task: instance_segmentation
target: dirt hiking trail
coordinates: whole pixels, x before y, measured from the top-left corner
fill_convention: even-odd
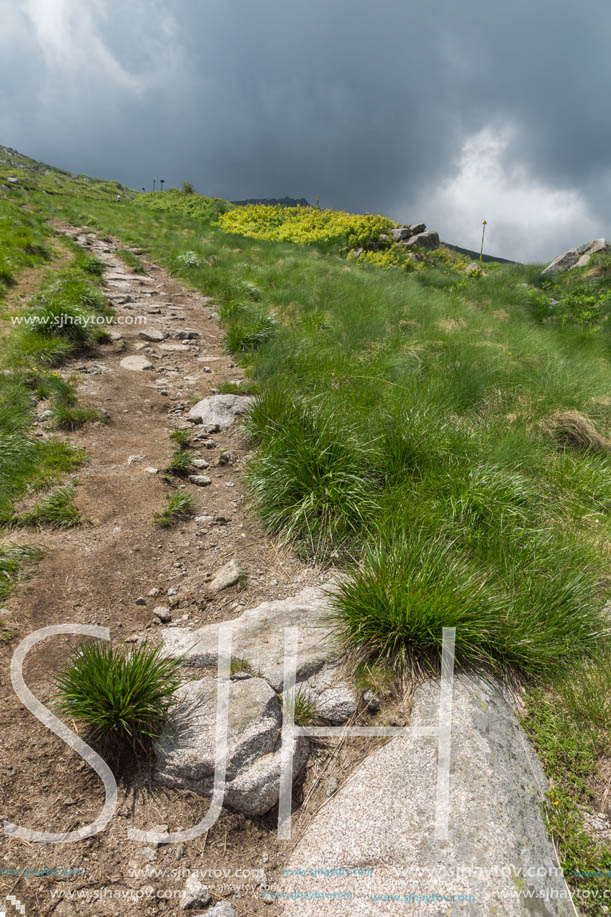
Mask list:
[[[326,580],[321,571],[306,565],[268,539],[247,511],[242,473],[247,451],[238,423],[209,435],[185,420],[194,402],[215,392],[220,382],[240,382],[244,374],[223,347],[223,334],[211,300],[177,282],[164,269],[142,258],[147,274],[135,274],[114,254],[120,243],[64,226],[61,230],[106,262],[104,286],[117,315],[109,329],[113,339],[89,358],[73,360],[60,371],[76,380],[80,402],[106,413],[108,422],[96,422],[63,437],[87,452],[88,462],[68,479],[76,482],[76,502],[86,521],[79,527],[61,530],[12,531],[6,542],[39,544],[46,552],[32,576],[20,583],[7,602],[6,625],[16,637],[3,646],[1,785],[3,817],[17,825],[54,832],[69,831],[95,820],[104,802],[103,786],[90,767],[23,708],[9,681],[9,663],[18,641],[39,628],[60,622],[108,626],[114,644],[135,643],[144,633],[153,640],[160,626],[152,608],[168,605],[173,625],[200,625],[233,618],[266,599],[279,599]],[[172,831],[197,824],[208,810],[210,801],[187,791],[170,791],[151,783],[145,773],[119,783],[119,806],[106,830],[84,841],[62,845],[33,844],[3,835],[0,845],[0,894],[13,893],[26,907],[27,915],[177,915],[183,912],[171,895],[183,889],[190,868],[265,869],[267,881],[272,883],[294,846],[277,844],[275,812],[258,819],[224,811],[209,833],[191,842],[154,849],[127,839],[127,827],[147,829],[166,824]],[[174,478],[197,502],[194,517],[167,530],[153,526],[153,512],[162,510],[172,487],[162,476],[176,445],[169,434],[182,427],[196,430],[193,450],[212,483],[204,487]],[[69,639],[55,636],[36,646],[27,657],[23,675],[30,690],[48,706],[53,693],[52,677],[67,656]],[[329,755],[336,743],[320,743],[310,758],[305,787],[317,788],[316,774],[340,775],[349,760],[334,752],[329,770]],[[245,572],[238,584],[206,598],[206,585],[222,565],[235,558]],[[246,890],[237,900],[230,889],[225,894],[239,914],[271,912],[259,896]],[[52,436],[43,401],[35,429],[37,437]],[[25,876],[25,870],[83,870],[79,875]],[[310,795],[313,813],[326,798],[323,785]],[[123,367],[127,357],[153,365],[142,371]],[[149,332],[160,332],[155,341],[144,340]],[[146,868],[160,871],[158,876],[145,875]],[[254,880],[228,878],[238,884]],[[301,834],[296,824],[294,843]]]

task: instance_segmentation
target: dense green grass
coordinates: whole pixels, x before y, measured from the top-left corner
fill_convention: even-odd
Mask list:
[[[338,626],[358,657],[381,654],[396,661],[436,658],[444,624],[462,620],[463,635],[458,641],[458,662],[513,669],[536,677],[590,653],[605,628],[600,611],[605,597],[611,487],[609,456],[558,445],[544,424],[556,411],[580,411],[606,436],[611,416],[609,400],[608,322],[593,323],[576,308],[570,321],[552,320],[532,306],[534,301],[585,297],[595,284],[602,300],[607,280],[581,271],[553,281],[543,281],[538,266],[487,265],[482,277],[462,276],[451,259],[439,256],[427,269],[406,273],[351,262],[328,251],[223,234],[213,223],[214,203],[196,196],[162,193],[123,208],[72,201],[65,213],[72,221],[118,234],[168,266],[177,276],[215,297],[227,331],[227,344],[240,358],[261,394],[247,424],[256,452],[248,471],[252,504],[268,530],[291,541],[300,552],[347,565],[354,573],[352,586],[337,598]],[[184,198],[197,216],[185,216]]]
[[[51,250],[49,244],[50,231],[41,219],[35,217],[14,203],[0,200],[0,301],[8,288],[17,283],[17,276],[20,269],[42,263],[51,259]]]
[[[563,870],[571,888],[591,894],[579,898],[579,909],[586,914],[604,914],[602,894],[608,888],[611,871],[611,844],[594,843],[583,828],[583,808],[591,810],[594,802],[591,786],[603,761],[611,758],[611,654],[608,647],[603,647],[594,660],[561,677],[551,689],[532,689],[527,695],[527,712],[522,721],[526,730],[535,743],[551,786],[546,807],[547,818],[556,841]],[[598,786],[603,787],[603,772],[598,777]]]
[[[103,326],[93,322],[111,315],[99,286],[103,264],[96,258],[74,246],[70,268],[42,273],[40,288],[31,298],[26,309],[12,316],[13,322],[6,316],[0,359],[0,527],[76,526],[81,520],[74,502],[72,488],[60,487],[45,496],[44,491],[84,461],[84,453],[57,439],[33,437],[30,432],[37,404],[45,400],[51,412],[50,424],[60,430],[73,430],[100,416],[97,411],[79,404],[73,386],[52,369],[74,355],[92,350],[107,336]],[[18,280],[19,270],[45,261],[49,254],[45,248],[35,249],[34,245],[51,234],[39,216],[14,205],[0,202],[0,222],[10,256],[14,281]],[[5,556],[4,593],[15,579],[18,565],[29,556],[26,550]],[[15,504],[25,497],[27,509],[15,510]],[[35,324],[27,324],[25,318],[38,320]]]

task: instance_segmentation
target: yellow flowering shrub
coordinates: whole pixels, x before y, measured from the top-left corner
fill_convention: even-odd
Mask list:
[[[369,214],[355,214],[334,210],[322,210],[311,207],[288,207],[280,205],[269,205],[258,204],[237,207],[219,215],[218,224],[225,231],[250,237],[305,244],[314,243],[343,243],[354,249],[377,239],[381,233],[388,232],[395,224],[390,218]]]
[[[414,259],[409,257],[409,253],[402,247],[394,246],[380,250],[366,250],[361,252],[355,259],[359,264],[369,263],[389,269],[394,268],[400,268],[406,271],[416,270],[418,264]],[[348,259],[354,258],[355,252],[349,252]]]

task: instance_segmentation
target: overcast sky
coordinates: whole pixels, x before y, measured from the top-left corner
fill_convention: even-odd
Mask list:
[[[385,213],[400,221],[424,221],[446,241],[479,249],[482,219],[488,220],[486,251],[518,260],[546,260],[564,249],[601,235],[611,236],[611,3],[607,0],[460,0],[84,0],[0,0],[0,142],[54,165],[148,189],[154,178],[164,178],[168,187],[190,179],[200,192],[232,199],[263,196],[320,197],[321,206]]]

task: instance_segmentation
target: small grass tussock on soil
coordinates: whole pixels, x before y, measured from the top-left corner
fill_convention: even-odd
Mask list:
[[[281,704],[284,710],[290,705],[293,709],[293,718],[295,723],[299,726],[306,727],[312,725],[320,716],[320,714],[315,700],[303,686],[297,686],[293,692],[289,695],[285,693],[281,695]]]
[[[174,701],[174,695],[180,684],[179,669],[182,661],[162,658],[160,648],[151,648],[145,643],[133,650],[116,649],[107,644],[87,643],[73,650],[69,662],[55,679],[57,705],[60,711],[74,721],[89,728],[97,740],[114,745],[147,746],[160,736]]]
[[[75,492],[74,487],[67,485],[58,488],[35,504],[33,508],[14,515],[6,521],[12,526],[35,527],[47,526],[53,528],[64,528],[73,527],[81,524],[82,520],[81,514],[74,502]]]
[[[193,470],[192,461],[194,455],[183,449],[178,449],[172,456],[169,464],[165,471],[165,473],[171,476],[185,477]]]
[[[23,566],[35,563],[42,557],[43,553],[41,549],[34,546],[9,544],[0,546],[0,602],[7,598],[19,576]]]
[[[154,514],[154,524],[162,528],[168,528],[188,518],[193,515],[195,506],[193,498],[188,494],[182,491],[179,491],[174,494],[168,496],[166,509]]]

